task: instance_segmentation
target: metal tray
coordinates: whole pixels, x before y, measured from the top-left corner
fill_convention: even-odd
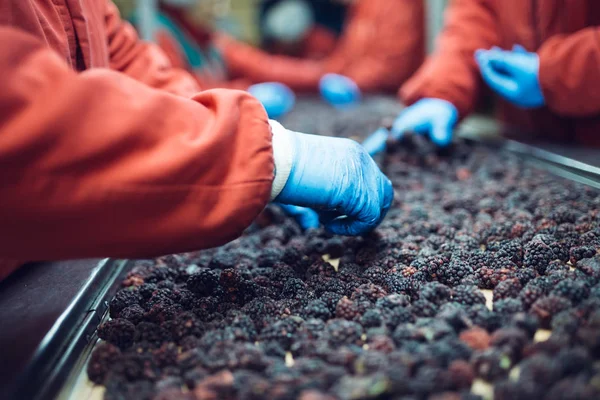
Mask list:
[[[104,259],[98,263],[85,283],[66,309],[47,332],[15,384],[14,389],[5,399],[29,399],[34,400],[55,398],[65,383],[70,372],[84,350],[89,344],[101,319],[108,309],[108,301],[115,292],[126,269],[129,261],[121,260]]]

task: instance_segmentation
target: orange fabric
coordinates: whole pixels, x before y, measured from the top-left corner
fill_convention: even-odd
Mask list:
[[[363,91],[394,91],[416,70],[422,61],[424,52],[424,14],[422,1],[406,0],[360,0],[354,5],[343,33],[331,55],[322,60],[312,60],[270,55],[253,47],[222,36],[216,40],[222,52],[231,75],[247,77],[254,82],[269,81],[281,82],[296,90],[316,91],[319,80],[324,73],[339,73],[352,78]]]
[[[509,50],[515,44],[520,44],[530,51],[536,51],[540,58],[540,81],[548,106],[535,110],[521,110],[500,99],[499,104],[500,118],[509,124],[544,138],[564,141],[575,140],[600,147],[600,91],[592,89],[600,86],[600,3],[594,0],[454,0],[446,13],[446,25],[438,40],[437,50],[400,90],[401,97],[409,105],[424,97],[435,97],[453,102],[463,117],[471,112],[477,99],[481,84],[479,71],[473,59],[474,51],[479,48],[490,48],[493,44]]]
[[[212,90],[195,94],[189,98],[172,94],[166,90],[188,96],[197,84],[187,73],[170,68],[165,56],[153,45],[139,43],[131,27],[119,20],[113,5],[104,1],[58,0],[51,2],[40,0],[0,0],[0,42],[0,170],[0,257],[33,260],[100,256],[143,257],[220,245],[238,236],[263,208],[269,199],[273,176],[271,133],[263,107],[248,94],[240,91]]]

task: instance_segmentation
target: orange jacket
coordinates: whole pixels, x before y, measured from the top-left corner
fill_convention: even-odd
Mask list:
[[[424,18],[423,1],[407,0],[358,0],[351,10],[349,20],[335,49],[330,56],[322,60],[312,60],[270,55],[253,47],[223,36],[217,38],[217,43],[223,53],[230,74],[249,78],[254,82],[277,81],[285,84],[296,90],[316,91],[319,80],[324,73],[337,73],[345,75],[353,79],[363,91],[395,91],[405,80],[409,78],[422,62],[424,53]]]
[[[48,259],[97,256],[142,257],[219,245],[238,236],[263,208],[270,196],[274,167],[269,124],[262,106],[248,94],[240,91],[214,90],[194,94],[197,84],[187,73],[172,69],[157,47],[139,42],[132,27],[121,21],[114,6],[106,0],[0,0],[0,170],[0,256],[5,258]]]
[[[547,106],[541,109],[527,111],[519,109],[500,99],[499,107],[500,118],[509,124],[554,140],[576,140],[600,147],[600,89],[600,26],[600,3],[595,0],[455,0],[447,11],[445,27],[439,39],[437,51],[400,90],[401,97],[408,105],[424,97],[435,97],[451,101],[463,116],[472,111],[481,85],[480,74],[473,58],[474,51],[479,48],[487,49],[495,45],[509,50],[515,44],[520,44],[530,51],[536,51],[540,58],[540,80]]]

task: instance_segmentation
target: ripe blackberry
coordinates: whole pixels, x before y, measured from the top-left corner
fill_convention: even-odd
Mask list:
[[[486,300],[482,292],[475,286],[460,285],[453,288],[452,293],[452,300],[458,303],[469,306],[477,304],[485,304]]]
[[[467,262],[459,261],[451,261],[450,263],[443,267],[438,270],[437,277],[439,281],[448,285],[452,287],[460,284],[462,279],[474,272]]]
[[[111,318],[118,318],[121,311],[125,308],[139,303],[141,299],[138,290],[133,288],[125,288],[117,292],[114,298],[110,301],[109,306],[110,314]]]
[[[135,304],[125,308],[119,313],[120,318],[125,319],[133,323],[134,325],[138,323],[143,320],[145,311],[139,304]]]
[[[220,274],[216,271],[209,269],[205,269],[190,275],[186,283],[187,288],[194,293],[200,296],[204,296],[211,295],[215,290],[219,284]]]
[[[407,307],[410,303],[410,299],[407,295],[399,294],[392,294],[381,298],[376,301],[376,306],[385,309],[390,309],[388,310],[394,309],[398,307]]]
[[[90,380],[96,384],[102,384],[105,380],[107,374],[113,364],[117,362],[121,356],[121,352],[118,347],[106,342],[105,343],[101,343],[94,349],[87,367],[87,374]]]
[[[478,304],[468,308],[467,310],[469,317],[472,321],[473,324],[487,330],[488,332],[492,332],[499,328],[502,322],[499,314],[496,313],[490,310],[483,304]]]
[[[325,332],[325,336],[332,346],[338,346],[346,344],[359,344],[361,341],[361,337],[363,333],[363,330],[361,325],[355,322],[342,319],[333,319],[327,322]]]
[[[571,301],[563,297],[555,295],[547,295],[549,296],[544,296],[535,301],[531,307],[531,312],[539,318],[543,326],[547,327],[548,326],[553,315],[558,314],[558,313],[571,307],[572,305]]]
[[[533,303],[546,294],[548,291],[544,284],[540,285],[533,281],[526,285],[519,295],[519,299],[520,299],[525,309],[529,309]]]
[[[384,297],[388,294],[383,287],[372,284],[362,284],[353,291],[351,298],[353,300],[365,299],[372,302],[376,302],[380,298]]]
[[[493,306],[494,311],[504,316],[509,316],[523,311],[523,305],[519,299],[507,298],[508,299],[503,299],[496,301],[494,301]]]
[[[383,324],[384,318],[383,314],[380,310],[376,309],[370,309],[363,314],[360,319],[360,324],[365,328],[379,327]]]
[[[451,296],[451,289],[447,286],[441,283],[435,281],[427,283],[421,287],[419,294],[419,298],[430,302],[437,305],[440,305],[447,302]]]
[[[566,333],[570,335],[574,334],[582,323],[581,319],[576,313],[571,310],[564,310],[553,316],[551,322],[551,327],[553,332]]]
[[[432,317],[436,314],[437,308],[435,304],[425,300],[418,300],[413,302],[410,308],[414,315],[421,317]]]
[[[299,298],[307,296],[307,287],[305,283],[301,279],[295,278],[289,278],[285,283],[282,290],[281,295],[285,298]]]
[[[344,298],[343,294],[332,292],[325,292],[319,296],[319,300],[323,301],[327,306],[331,312],[335,312],[336,307],[339,301],[343,296]]]
[[[303,315],[307,318],[316,318],[321,319],[326,321],[330,318],[332,314],[328,306],[324,301],[320,300],[312,300],[303,310]]]
[[[596,248],[592,246],[580,246],[576,247],[572,247],[569,252],[569,260],[572,265],[577,265],[577,263],[583,259],[591,258],[596,255]]]
[[[130,321],[124,319],[117,318],[108,321],[99,326],[97,331],[98,337],[122,349],[126,349],[132,345],[136,328]]]
[[[580,280],[570,279],[566,279],[557,283],[557,285],[551,290],[550,294],[552,294],[563,297],[570,300],[573,304],[577,304],[589,296],[590,290],[586,284]]]
[[[497,330],[492,334],[490,344],[495,347],[503,351],[504,353],[509,355],[512,361],[518,361],[521,357],[522,350],[528,342],[528,338],[525,332],[520,329],[512,327],[505,328],[502,328]]]
[[[377,266],[373,267],[370,267],[363,272],[362,277],[366,279],[370,282],[377,285],[382,285],[386,281],[387,275],[383,269]]]
[[[513,364],[512,361],[508,355],[498,349],[492,348],[474,354],[471,364],[473,367],[476,374],[483,379],[490,382],[494,382],[507,376]]]
[[[509,298],[517,298],[522,290],[522,286],[520,281],[516,278],[512,278],[499,283],[494,289],[493,293],[493,297],[494,301]]]
[[[342,297],[339,301],[337,305],[335,314],[337,318],[345,319],[350,320],[358,320],[361,315],[361,308],[359,307],[359,303],[351,300],[346,297]]]
[[[505,268],[500,268],[482,267],[476,271],[476,275],[478,279],[481,284],[482,288],[489,289],[494,289],[499,283],[511,278],[515,277],[516,271],[515,269]]]
[[[433,280],[437,279],[438,274],[440,270],[445,269],[449,263],[449,259],[445,257],[441,256],[428,256],[426,257],[419,257],[412,262],[409,266],[415,267],[419,272],[423,272],[428,278]],[[452,274],[448,272],[447,276],[452,276]],[[459,271],[462,271],[462,268],[459,268]]]
[[[529,268],[533,268],[540,274],[544,274],[549,263],[556,258],[551,248],[541,240],[536,240],[528,243],[525,247],[524,266]]]

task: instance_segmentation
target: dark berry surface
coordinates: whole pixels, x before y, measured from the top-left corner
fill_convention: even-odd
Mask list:
[[[396,193],[394,205],[379,228],[365,237],[334,237],[321,229],[303,232],[276,207],[269,207],[241,238],[219,248],[137,262],[110,305],[111,320],[99,327],[98,334],[105,342],[95,349],[88,367],[89,379],[106,387],[105,399],[410,399],[475,399],[483,381],[498,399],[575,398],[600,399],[600,192],[530,167],[514,156],[494,153],[479,146],[457,141],[450,149],[437,150],[421,137],[408,136],[385,156],[381,166],[393,182]],[[377,121],[371,116],[361,125],[360,117],[334,124],[340,137],[367,130]]]

